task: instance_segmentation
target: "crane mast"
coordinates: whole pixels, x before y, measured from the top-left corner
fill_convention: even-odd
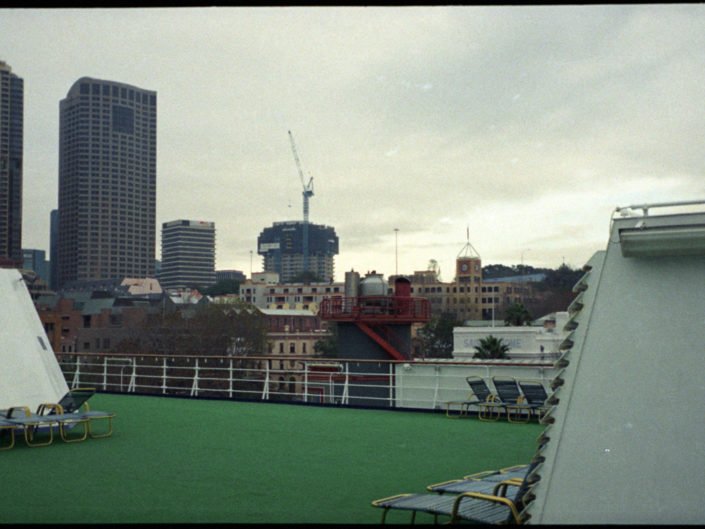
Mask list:
[[[302,193],[303,199],[303,272],[309,272],[309,236],[308,232],[309,208],[309,198],[314,195],[313,186],[313,176],[309,179],[308,183],[305,183],[305,179],[295,145],[293,135],[290,130],[288,132],[293,154],[303,189]]]

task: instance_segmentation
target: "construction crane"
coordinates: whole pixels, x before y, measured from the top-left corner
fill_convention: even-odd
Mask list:
[[[302,193],[303,197],[303,272],[309,272],[309,236],[308,232],[309,206],[309,198],[314,195],[313,186],[313,177],[310,178],[307,184],[306,183],[297,152],[293,136],[290,130],[288,132],[290,139],[292,150],[303,189]]]

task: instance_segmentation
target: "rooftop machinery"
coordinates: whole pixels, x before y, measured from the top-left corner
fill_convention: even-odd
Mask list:
[[[293,136],[290,130],[288,132],[290,139],[292,150],[303,189],[302,193],[303,197],[303,272],[309,272],[309,243],[308,230],[309,208],[309,198],[314,195],[313,186],[313,177],[310,178],[306,185],[300,162],[295,145]]]

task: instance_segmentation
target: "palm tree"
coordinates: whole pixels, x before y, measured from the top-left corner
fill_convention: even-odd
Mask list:
[[[532,320],[531,315],[525,306],[521,303],[515,303],[508,307],[505,313],[504,321],[506,325],[515,326],[521,326],[528,325]]]
[[[480,345],[475,346],[476,353],[474,354],[474,358],[483,359],[501,359],[507,357],[506,353],[510,350],[510,346],[504,343],[503,342],[502,338],[497,338],[491,335],[490,335],[480,340]]]

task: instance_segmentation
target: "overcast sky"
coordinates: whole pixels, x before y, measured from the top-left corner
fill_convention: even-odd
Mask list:
[[[306,178],[313,177],[315,195],[310,199],[310,222],[333,226],[341,240],[335,279],[342,281],[347,270],[408,273],[426,269],[433,258],[440,264],[443,280],[453,280],[454,261],[469,239],[485,263],[582,267],[595,251],[606,248],[610,217],[615,207],[640,203],[705,198],[705,4],[670,5],[479,7],[329,7],[89,9],[0,9],[0,56],[25,83],[23,247],[49,249],[49,212],[58,206],[58,148],[59,104],[75,81],[84,76],[126,83],[157,92],[157,259],[160,255],[161,223],[179,218],[216,222],[216,269],[262,270],[255,242],[262,229],[277,221],[302,220],[302,187],[287,132],[291,129]]]

